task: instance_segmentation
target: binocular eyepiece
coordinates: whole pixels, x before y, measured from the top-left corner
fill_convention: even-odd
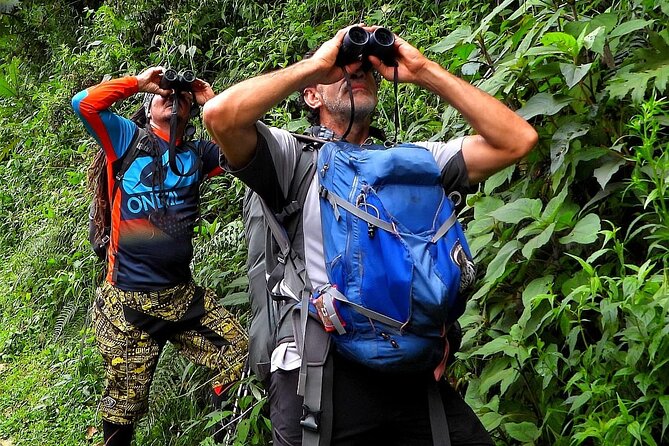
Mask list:
[[[367,57],[373,55],[379,58],[386,66],[396,66],[397,64],[395,57],[394,44],[394,34],[386,28],[378,28],[371,33],[361,27],[355,26],[348,30],[339,49],[336,61],[336,65],[342,67],[345,65],[358,61],[363,61],[363,69],[369,69],[371,65]]]
[[[179,72],[171,68],[164,71],[159,86],[163,89],[171,89],[179,91],[186,91],[191,90],[192,83],[196,78],[195,73],[191,70],[183,70]]]

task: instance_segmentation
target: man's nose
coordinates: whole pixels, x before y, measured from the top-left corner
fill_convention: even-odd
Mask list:
[[[349,73],[351,79],[357,79],[364,78],[366,74],[366,73],[361,67],[359,68],[353,72]]]

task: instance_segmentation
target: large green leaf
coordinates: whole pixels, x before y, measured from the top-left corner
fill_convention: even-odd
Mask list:
[[[665,91],[669,78],[669,62],[665,65],[654,69],[638,72],[626,72],[620,73],[613,78],[611,80],[606,88],[612,99],[619,98],[623,98],[631,92],[631,96],[634,102],[641,103],[645,97],[647,89],[650,85],[651,81],[655,80],[655,87],[660,93]]]
[[[516,357],[519,349],[517,344],[511,341],[508,335],[504,335],[493,339],[482,346],[473,350],[469,355],[476,356],[480,356],[485,357],[502,353],[510,357]]]
[[[616,27],[609,33],[609,37],[612,38],[619,37],[630,33],[644,28],[649,26],[653,24],[654,20],[636,19],[624,22]]]
[[[546,46],[553,46],[557,48],[561,51],[571,56],[575,56],[578,52],[578,48],[576,39],[572,36],[566,33],[560,32],[549,32],[544,35],[541,40],[542,44]]]
[[[625,163],[624,159],[620,157],[610,157],[599,167],[594,170],[593,174],[604,191],[611,178]]]
[[[606,42],[606,36],[605,27],[601,26],[594,30],[584,37],[583,42],[583,46],[588,49],[593,51],[601,56],[604,55],[604,51]]]
[[[489,177],[489,178],[485,180],[484,187],[484,193],[489,196],[495,189],[506,182],[511,180],[513,174],[516,168],[516,164],[513,164]]]
[[[491,387],[498,383],[504,378],[503,374],[505,370],[513,369],[511,359],[507,357],[502,358],[497,358],[493,361],[492,361],[485,367],[480,375],[479,391],[484,394],[485,394],[489,391]]]
[[[516,224],[526,218],[538,219],[541,213],[542,205],[541,200],[538,199],[522,198],[502,206],[489,214],[501,222]]]
[[[532,254],[534,250],[543,246],[549,242],[555,228],[555,223],[551,223],[542,233],[533,238],[528,241],[522,249],[522,253],[525,258],[530,259]]]
[[[496,411],[489,411],[480,416],[481,423],[483,424],[486,430],[491,431],[497,428],[505,418],[505,417],[501,415]]]
[[[566,81],[568,87],[571,88],[577,84],[586,76],[590,69],[592,65],[592,63],[577,66],[573,64],[560,63],[560,69]]]
[[[549,93],[539,93],[529,99],[523,107],[517,111],[518,115],[527,120],[539,115],[546,115],[551,116],[557,113],[570,103],[572,99],[566,96],[555,96]]]
[[[14,97],[18,94],[16,92],[10,85],[4,77],[0,76],[0,96],[8,98],[9,97]]]
[[[551,142],[551,173],[554,174],[561,166],[564,161],[564,157],[568,151],[570,143],[572,140],[585,134],[589,131],[590,127],[589,125],[575,121],[569,121],[561,126],[553,135]]]
[[[474,215],[475,219],[482,219],[488,217],[492,212],[501,207],[505,205],[504,201],[497,197],[491,197],[483,197],[475,202],[474,207]]]
[[[563,244],[573,243],[586,244],[593,243],[597,238],[598,234],[601,229],[601,224],[599,216],[596,214],[589,214],[579,220],[571,232],[566,236],[560,238],[559,242]]]
[[[499,251],[493,260],[489,264],[483,281],[483,285],[471,298],[472,301],[479,299],[487,293],[492,287],[497,279],[503,275],[507,264],[512,255],[522,247],[521,243],[517,240],[511,240],[504,245]]]
[[[495,258],[492,260],[488,266],[484,280],[488,282],[492,282],[502,276],[506,267],[506,265],[511,257],[517,250],[521,248],[521,243],[516,240],[511,240],[504,245],[497,254]]]
[[[564,187],[558,194],[551,199],[545,207],[543,212],[541,216],[541,221],[546,223],[554,221],[558,215],[558,211],[562,208],[565,203],[565,200],[569,191],[568,187]]]
[[[578,395],[570,397],[566,399],[566,403],[572,405],[568,411],[573,412],[577,410],[589,401],[592,397],[592,392],[586,391]]]
[[[472,32],[471,27],[467,25],[465,25],[458,28],[452,32],[438,43],[428,48],[428,51],[432,51],[438,53],[442,53],[447,51],[453,48],[464,40],[471,36]]]
[[[539,295],[548,294],[554,281],[554,275],[548,275],[533,280],[527,285],[523,291],[522,296],[522,300],[525,307],[529,306],[532,299]]]
[[[531,443],[538,439],[541,433],[538,427],[534,423],[528,422],[515,423],[507,422],[503,426],[508,435],[514,439],[523,443]]]
[[[589,30],[594,30],[600,27],[604,27],[606,34],[610,33],[616,26],[619,19],[620,11],[613,11],[599,14],[595,16],[590,20],[589,25]]]

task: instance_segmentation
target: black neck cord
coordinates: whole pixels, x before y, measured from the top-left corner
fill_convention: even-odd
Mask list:
[[[200,159],[195,163],[188,172],[184,173],[179,169],[176,163],[176,132],[178,120],[178,106],[179,108],[178,96],[179,92],[175,90],[172,94],[173,101],[172,106],[172,110],[170,120],[169,153],[169,167],[174,173],[182,177],[186,177],[190,176],[200,168],[199,164],[201,161]]]
[[[354,99],[351,84],[350,75],[343,66],[345,82],[346,81],[351,106],[351,110],[349,122],[347,130],[344,133],[341,138],[342,141],[345,141],[352,127],[354,121],[355,111]]]
[[[170,120],[169,152],[169,166],[172,171],[180,176],[181,174],[176,164],[176,132],[178,117],[178,106],[179,108],[178,94],[175,89],[171,95],[172,99],[172,108]]]
[[[344,76],[347,86],[351,106],[351,110],[349,122],[347,129],[341,137],[341,141],[345,141],[352,127],[354,121],[355,111],[354,99],[351,84],[350,76],[346,69],[342,68],[344,72]],[[394,65],[394,80],[393,78],[395,104],[394,105],[394,118],[395,134],[393,144],[397,143],[399,126],[399,114],[398,91],[398,66]]]
[[[398,67],[396,64],[394,67],[394,77],[393,81],[394,87],[394,97],[395,101],[394,112],[394,118],[395,134],[393,144],[396,144],[398,139],[399,121],[399,114],[398,91]]]

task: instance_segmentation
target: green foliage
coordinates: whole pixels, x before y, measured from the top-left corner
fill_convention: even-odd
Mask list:
[[[654,98],[666,88],[665,51],[666,17],[640,2],[596,14],[585,4],[566,10],[527,4],[533,14],[508,13],[497,29],[487,26],[484,40],[468,28],[444,39],[436,51],[453,51],[476,40],[496,69],[479,84],[519,105],[518,113],[533,122],[541,133],[541,142],[526,164],[495,174],[469,202],[474,213],[467,229],[479,261],[487,267],[465,317],[469,329],[461,359],[478,372],[467,388],[467,398],[479,410],[487,427],[495,431],[500,444],[660,444],[667,439],[665,401],[667,373],[665,329],[667,317],[667,254],[665,197],[667,176],[666,101]],[[626,84],[628,73],[648,73]]]
[[[389,27],[443,66],[502,100],[535,126],[541,137],[538,146],[523,162],[491,177],[470,197],[463,217],[481,275],[463,321],[466,331],[463,348],[452,371],[466,397],[500,445],[660,445],[669,442],[668,287],[669,212],[667,208],[669,104],[665,98],[669,73],[669,4],[664,0],[557,2],[539,0],[461,1],[394,0],[381,4],[369,0],[256,2],[239,0],[136,1],[131,3],[100,0],[55,1],[17,0],[0,2],[0,151],[0,254],[0,310],[3,322],[0,339],[0,438],[17,444],[79,444],[100,441],[99,424],[94,411],[104,382],[86,317],[100,269],[86,243],[86,170],[96,146],[70,111],[69,99],[78,91],[111,76],[135,74],[150,64],[192,68],[219,91],[235,82],[294,62],[346,25],[362,21]],[[209,432],[216,421],[232,419],[233,444],[268,444],[265,394],[251,378],[240,386],[239,397],[220,412],[208,406],[208,375],[168,349],[157,374],[149,414],[138,427],[141,444],[214,444]],[[215,177],[203,190],[202,220],[196,231],[195,280],[218,291],[224,304],[246,321],[245,245],[239,217],[243,186],[229,176]],[[445,139],[470,133],[468,125],[457,112],[423,89],[401,84],[397,98],[401,107],[400,140]],[[298,131],[307,125],[293,95],[265,116],[267,122]],[[382,83],[377,125],[393,133],[394,92],[389,82]],[[115,109],[128,115],[140,102],[130,99]]]

